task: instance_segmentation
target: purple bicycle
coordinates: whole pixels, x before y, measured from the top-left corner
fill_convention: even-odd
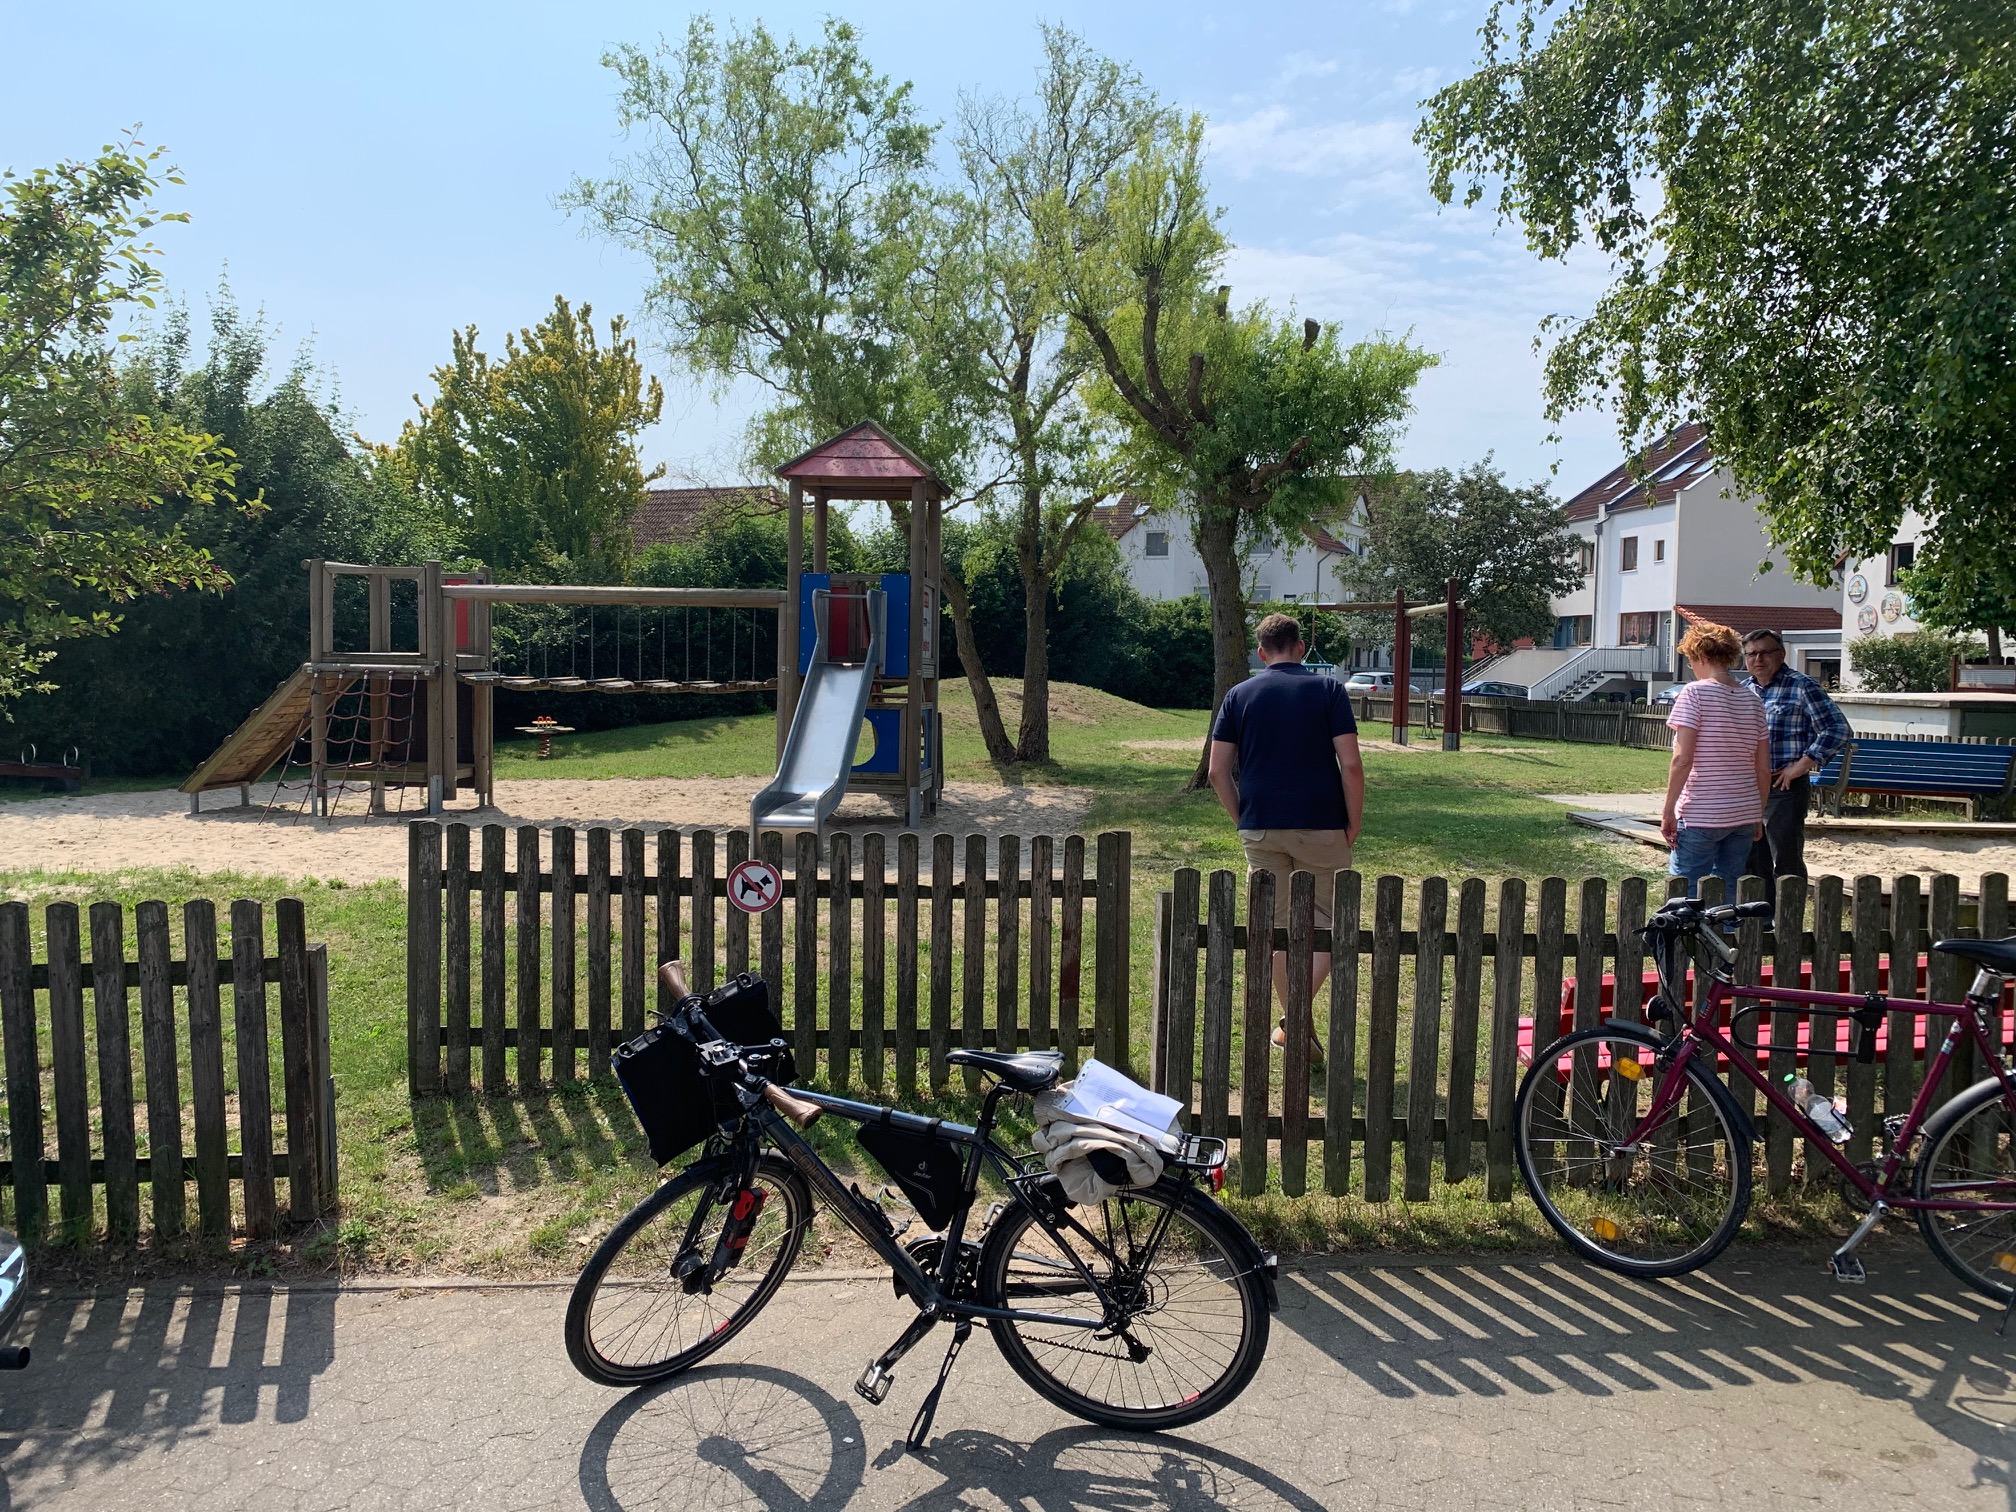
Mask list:
[[[1949,939],[1930,947],[1974,963],[1978,971],[1963,1003],[1894,1003],[1882,996],[1734,984],[1735,951],[1723,928],[1739,920],[1770,917],[1769,902],[1711,907],[1679,898],[1664,905],[1643,928],[1661,987],[1643,1025],[1616,1020],[1565,1035],[1535,1055],[1515,1104],[1515,1150],[1525,1184],[1550,1224],[1584,1259],[1635,1278],[1676,1276],[1707,1264],[1731,1242],[1750,1208],[1755,1127],[1716,1070],[1721,1061],[1756,1087],[1857,1194],[1867,1214],[1829,1259],[1837,1280],[1864,1279],[1856,1249],[1889,1211],[1913,1213],[1932,1252],[1968,1286],[2016,1311],[2016,1079],[1990,1031],[2006,979],[2016,975],[2016,936],[1998,940]],[[1773,1005],[1802,1008],[1816,1020],[1810,1055],[1850,1055],[1865,1065],[1875,1060],[1877,1025],[1896,1006],[1948,1024],[1908,1114],[1884,1123],[1889,1149],[1876,1167],[1857,1166],[1839,1146],[1847,1131],[1826,1105],[1818,1122],[1758,1068],[1761,1045],[1742,1026]],[[1939,1103],[1941,1081],[1964,1039],[1992,1073]],[[1823,1048],[1818,1025],[1847,1019],[1855,1026],[1852,1049]],[[1711,979],[1704,1004],[1693,1006],[1686,982],[1690,957],[1703,961]]]

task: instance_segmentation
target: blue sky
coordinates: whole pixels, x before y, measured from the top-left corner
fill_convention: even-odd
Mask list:
[[[0,33],[19,60],[0,99],[0,164],[18,169],[87,154],[138,122],[147,141],[167,143],[189,182],[162,201],[194,216],[162,236],[171,286],[199,306],[224,272],[242,305],[263,309],[285,352],[306,340],[365,436],[393,438],[458,326],[476,324],[493,350],[563,293],[605,314],[636,313],[645,272],[629,255],[587,237],[554,204],[575,173],[598,173],[621,147],[603,49],[683,31],[689,9],[632,4],[59,6],[0,0]],[[1435,206],[1411,134],[1421,98],[1472,65],[1484,0],[1237,6],[1187,3],[975,7],[881,2],[846,6],[879,68],[914,82],[924,115],[948,120],[962,92],[1022,93],[1036,77],[1039,18],[1060,21],[1139,69],[1160,92],[1211,119],[1211,179],[1236,248],[1228,272],[1237,297],[1291,302],[1346,334],[1407,330],[1444,360],[1423,382],[1400,457],[1407,466],[1459,466],[1491,451],[1516,479],[1540,479],[1558,462],[1557,487],[1570,493],[1614,464],[1615,441],[1607,416],[1572,416],[1558,445],[1547,445],[1532,334],[1546,313],[1586,311],[1602,283],[1599,265],[1543,266],[1487,214]],[[655,349],[650,363],[667,385],[666,415],[645,446],[675,481],[731,479],[748,396],[697,388]],[[712,13],[810,35],[831,7],[773,3]]]

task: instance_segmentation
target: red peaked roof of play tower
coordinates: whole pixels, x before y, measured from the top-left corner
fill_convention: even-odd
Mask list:
[[[941,499],[948,491],[926,464],[873,421],[864,421],[777,468],[778,477],[844,499],[909,499],[912,484],[922,480]]]

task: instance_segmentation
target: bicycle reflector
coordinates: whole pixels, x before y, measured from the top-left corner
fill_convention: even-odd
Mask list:
[[[2016,1274],[2016,1254],[2004,1252],[1995,1255],[1994,1260],[1997,1267],[2005,1273]]]
[[[1607,1242],[1612,1242],[1620,1238],[1622,1233],[1621,1227],[1609,1218],[1601,1217],[1595,1219],[1592,1225],[1592,1231],[1598,1239]]]
[[[1642,1064],[1634,1057],[1619,1057],[1613,1061],[1613,1068],[1617,1075],[1628,1081],[1635,1082],[1641,1079],[1645,1073]]]

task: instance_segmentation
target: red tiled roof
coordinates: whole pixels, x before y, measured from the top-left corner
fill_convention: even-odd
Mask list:
[[[1122,494],[1115,504],[1095,506],[1091,517],[1116,541],[1128,534],[1150,511],[1150,505],[1130,494]]]
[[[1658,441],[1644,453],[1637,467],[1623,463],[1571,498],[1565,507],[1569,520],[1593,520],[1606,505],[1610,512],[1647,507],[1671,501],[1679,491],[1715,467],[1702,426],[1689,422]]]
[[[1348,544],[1337,537],[1321,523],[1313,520],[1303,525],[1303,534],[1323,552],[1334,554],[1348,554],[1351,550]]]
[[[647,488],[631,523],[633,549],[639,552],[657,543],[690,541],[698,532],[703,518],[718,508],[745,507],[771,512],[783,504],[775,489],[768,487],[739,487]]]
[[[947,490],[921,459],[873,421],[864,421],[778,467],[777,476],[816,489],[828,489],[837,497],[852,499],[888,498],[908,499],[911,485],[920,481],[931,485],[941,498]]]
[[[1675,606],[1678,613],[1691,624],[1706,622],[1723,625],[1742,635],[1756,629],[1765,628],[1782,631],[1827,630],[1839,631],[1842,627],[1842,615],[1838,609],[1819,607],[1802,607],[1680,604]]]

